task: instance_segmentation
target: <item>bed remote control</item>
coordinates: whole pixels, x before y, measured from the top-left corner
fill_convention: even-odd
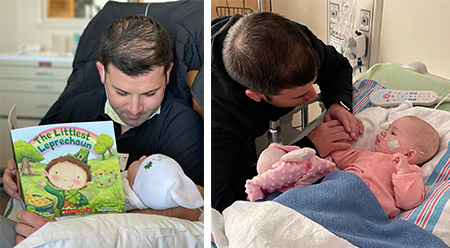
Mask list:
[[[374,91],[370,96],[371,103],[375,106],[380,106],[387,107],[396,106],[405,101],[413,102],[413,105],[423,105],[427,106],[436,103],[440,100],[438,96],[435,92],[431,91],[411,91],[401,90],[383,89]]]

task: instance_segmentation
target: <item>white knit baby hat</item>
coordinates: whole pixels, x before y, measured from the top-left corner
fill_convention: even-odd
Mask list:
[[[203,199],[201,195],[193,181],[185,175],[181,167],[174,159],[162,154],[153,154],[145,159],[140,166],[137,173],[133,187],[133,189],[143,203],[149,208],[158,210],[181,206],[186,208],[193,209],[203,206]]]

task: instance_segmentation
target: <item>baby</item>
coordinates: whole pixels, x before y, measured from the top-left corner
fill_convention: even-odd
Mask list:
[[[389,218],[395,218],[402,210],[408,210],[417,207],[425,198],[423,178],[423,171],[419,166],[433,157],[437,152],[439,148],[439,135],[435,129],[425,121],[413,116],[405,116],[397,119],[385,130],[378,134],[375,140],[373,151],[366,149],[363,151],[357,151],[351,148],[346,150],[336,151],[330,154],[338,167],[345,171],[352,172],[359,176],[370,188],[377,198]]]
[[[192,180],[185,175],[181,167],[176,161],[169,157],[161,154],[155,154],[147,157],[143,155],[139,160],[135,161],[129,166],[128,170],[121,173],[125,202],[125,206],[127,211],[135,209],[145,209],[149,208],[157,210],[161,210],[181,206],[190,209],[199,208],[203,206],[203,199],[198,189]]]

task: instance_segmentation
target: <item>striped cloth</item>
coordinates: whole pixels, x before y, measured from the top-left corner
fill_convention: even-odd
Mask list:
[[[356,114],[362,111],[367,108],[372,106],[371,102],[369,101],[369,97],[372,92],[381,89],[387,89],[383,85],[373,80],[363,80],[354,84],[353,89],[353,113]]]
[[[413,210],[406,211],[398,217],[400,218],[412,222],[428,231],[432,232],[440,218],[443,217],[450,220],[450,216],[442,216],[443,211],[448,202],[450,206],[449,198],[450,200],[450,151],[447,143],[447,151],[441,158],[428,179],[425,184],[426,197],[423,203]]]

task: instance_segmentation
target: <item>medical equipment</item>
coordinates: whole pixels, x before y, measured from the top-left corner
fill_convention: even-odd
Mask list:
[[[269,144],[273,143],[277,143],[281,144],[282,142],[281,130],[281,126],[279,121],[275,122],[271,122],[270,125],[269,130],[267,133],[268,142]]]
[[[434,91],[407,91],[388,89],[381,89],[373,92],[370,96],[370,102],[375,106],[389,107],[396,106],[405,101],[413,102],[413,105],[418,105],[429,106],[439,102],[444,99],[444,101],[450,102],[450,99],[446,99],[442,97],[437,95]]]
[[[346,58],[347,57],[351,59],[359,59],[365,55],[366,51],[366,39],[364,35],[361,32],[355,31],[354,35],[348,40],[348,49]]]
[[[392,150],[396,148],[399,148],[400,147],[399,143],[397,139],[388,140],[387,138],[380,135],[377,137],[379,137],[387,141],[387,145],[390,150]]]
[[[397,139],[395,139],[389,140],[381,135],[378,136],[378,137],[387,141],[387,145],[388,147],[391,151],[397,148],[406,148],[404,147],[400,147],[400,145]],[[422,151],[419,151],[420,154],[428,154]]]
[[[383,0],[356,0],[356,6],[351,5],[354,3],[347,0],[327,0],[328,9],[327,14],[327,43],[335,46],[336,42],[340,48],[342,46],[347,50],[335,48],[348,58],[353,70],[353,75],[355,78],[359,77],[372,66],[378,62],[378,54],[380,39],[382,13],[383,11]],[[345,38],[342,34],[342,27],[339,27],[344,19],[348,29]],[[349,43],[344,46],[344,41]]]
[[[398,141],[399,140],[394,139],[396,140],[392,140],[387,143],[389,144],[387,144],[391,151],[392,150],[396,148],[400,147]]]
[[[337,22],[330,32],[330,44],[339,52],[349,59],[354,59],[350,57],[352,52],[348,50],[350,49],[349,43],[353,37],[353,33],[355,20],[356,0],[344,0],[343,6],[345,6],[343,10],[340,11],[338,15]],[[356,45],[354,42],[352,45]]]

